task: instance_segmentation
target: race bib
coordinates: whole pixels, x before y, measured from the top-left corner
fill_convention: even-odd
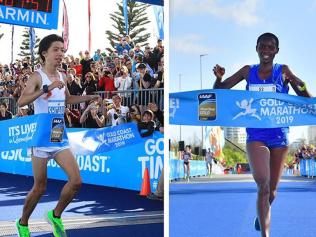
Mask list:
[[[249,91],[253,91],[268,92],[276,92],[276,85],[272,84],[253,84],[249,85]]]
[[[51,114],[64,114],[65,108],[65,104],[64,100],[48,100],[48,113]]]

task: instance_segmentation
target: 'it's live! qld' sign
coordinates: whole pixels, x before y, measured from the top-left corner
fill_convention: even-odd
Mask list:
[[[59,0],[0,0],[0,22],[8,24],[19,25],[31,27],[49,29],[57,29],[58,23]]]

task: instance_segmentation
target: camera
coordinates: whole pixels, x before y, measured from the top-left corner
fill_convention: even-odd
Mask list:
[[[15,83],[12,81],[1,81],[0,84],[0,86],[14,86]]]

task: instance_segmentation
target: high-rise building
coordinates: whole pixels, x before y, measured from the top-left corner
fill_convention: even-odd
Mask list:
[[[224,134],[225,138],[226,138],[232,142],[240,144],[245,144],[246,142],[246,133],[245,128],[235,127],[223,127],[224,131]]]
[[[308,126],[307,133],[308,143],[311,144],[315,144],[316,146],[316,126]]]

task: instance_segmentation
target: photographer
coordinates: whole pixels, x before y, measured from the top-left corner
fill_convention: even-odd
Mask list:
[[[100,113],[98,111],[99,106],[95,103],[97,102],[92,101],[82,114],[80,118],[80,123],[85,126],[82,127],[89,128],[98,128],[103,127],[104,123],[104,116]]]
[[[112,126],[114,126],[122,123],[127,122],[127,116],[129,112],[129,108],[121,105],[122,99],[120,95],[118,94],[114,94],[112,95],[113,107],[109,110],[107,112],[107,116],[110,117]]]

